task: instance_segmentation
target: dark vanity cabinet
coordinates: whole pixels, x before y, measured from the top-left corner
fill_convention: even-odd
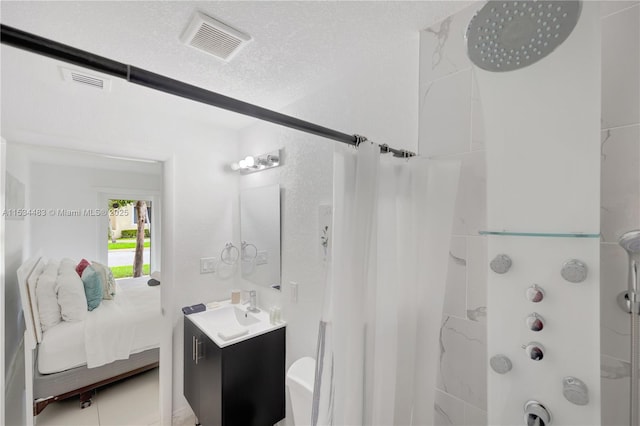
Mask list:
[[[184,395],[197,417],[199,424],[206,426],[270,426],[285,418],[285,327],[272,331],[223,348],[219,347],[185,315],[184,320]]]

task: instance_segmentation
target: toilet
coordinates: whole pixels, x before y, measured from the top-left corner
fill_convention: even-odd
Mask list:
[[[305,357],[299,359],[292,364],[287,373],[286,383],[289,390],[291,400],[294,424],[296,426],[307,426],[311,424],[312,402],[315,374],[315,360],[309,357]]]

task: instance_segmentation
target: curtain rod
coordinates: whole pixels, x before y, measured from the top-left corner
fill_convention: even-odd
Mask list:
[[[229,97],[130,65],[125,64],[8,26],[1,24],[0,43],[66,62],[126,80],[132,83],[237,113],[355,146],[367,139],[357,135],[351,135],[328,128],[252,104]],[[380,145],[381,152],[390,152],[397,157],[412,157],[416,154],[409,151],[390,148],[386,145]]]

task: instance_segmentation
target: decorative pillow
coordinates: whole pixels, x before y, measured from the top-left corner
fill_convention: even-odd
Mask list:
[[[58,276],[59,262],[54,260],[50,260],[41,275],[39,276],[36,287],[36,298],[39,310],[39,318],[41,329],[44,332],[56,325],[62,321],[61,312],[57,297],[56,288],[56,281]]]
[[[104,283],[101,274],[96,271],[93,266],[87,266],[84,270],[81,278],[84,286],[84,290],[86,298],[88,311],[91,311],[98,307],[102,300]]]
[[[102,300],[111,300],[116,293],[116,287],[115,280],[112,273],[111,269],[104,265],[95,261],[93,261],[91,266],[101,275],[103,282],[103,291]]]
[[[87,315],[87,300],[85,295],[83,282],[75,270],[76,263],[70,259],[64,259],[61,261],[56,284],[56,290],[58,297],[58,303],[60,306],[62,319],[65,321],[81,321],[85,319]]]
[[[83,272],[87,266],[90,266],[90,262],[87,260],[83,258],[78,264],[75,269],[79,276],[82,277]]]

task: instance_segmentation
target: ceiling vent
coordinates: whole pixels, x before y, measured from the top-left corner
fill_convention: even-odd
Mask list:
[[[248,43],[252,40],[251,36],[229,26],[218,20],[196,11],[191,21],[181,36],[181,41],[189,46],[205,52],[218,58],[228,62]]]
[[[94,75],[88,74],[83,71],[75,70],[61,67],[60,69],[62,73],[63,79],[67,82],[74,83],[107,91],[110,91],[111,87],[111,80],[101,77]]]

